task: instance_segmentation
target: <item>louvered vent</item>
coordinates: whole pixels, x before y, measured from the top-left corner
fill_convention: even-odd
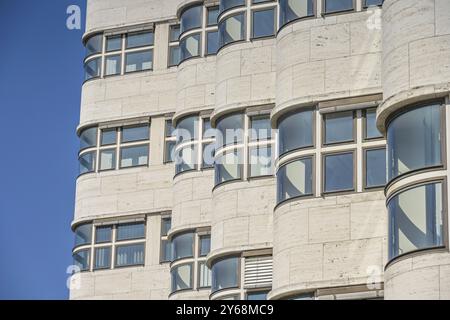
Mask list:
[[[245,259],[245,271],[244,284],[245,288],[266,287],[271,287],[272,283],[273,258],[270,256],[265,256],[263,257],[251,257]]]

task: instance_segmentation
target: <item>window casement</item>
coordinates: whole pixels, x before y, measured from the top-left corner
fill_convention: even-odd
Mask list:
[[[176,24],[178,25],[170,25],[169,28],[169,39],[168,60],[168,67],[177,66],[180,62],[180,57],[181,59],[180,52],[179,38],[180,34],[180,25]]]
[[[171,227],[171,217],[169,216],[163,216],[161,219],[161,236],[160,263],[164,263],[171,262],[172,258],[172,254],[171,249],[172,251],[171,243],[168,238],[168,233]]]
[[[323,12],[324,14],[328,14],[342,12],[351,11],[355,10],[355,0],[322,0],[323,2],[322,7],[323,5]]]
[[[368,109],[364,110],[364,139],[367,140],[381,139],[384,137],[383,136],[379,131],[376,125],[376,108],[370,108],[372,109]]]
[[[172,250],[171,259],[171,293],[173,294],[181,290],[194,290],[209,289],[211,286],[211,274],[210,270],[206,264],[206,258],[210,251],[210,243],[211,239],[209,229],[205,228],[198,229],[176,234],[171,237],[171,246]]]
[[[376,148],[367,148],[363,150],[364,158],[364,189],[379,188],[383,188],[386,184],[386,147],[378,147]]]
[[[323,155],[323,166],[324,182],[323,191],[324,193],[347,192],[355,191],[355,152],[349,151],[350,152],[334,153]]]
[[[80,268],[80,271],[93,271],[129,267],[143,266],[145,262],[145,252],[146,230],[145,220],[144,221],[131,222],[104,224],[90,223],[81,225],[75,228],[75,247],[73,251],[74,264]]]
[[[355,141],[355,120],[356,116],[354,111],[344,111],[342,112],[332,113],[323,115],[323,138],[324,136],[323,145],[329,145],[343,143],[351,143]]]
[[[175,133],[175,129],[173,126],[172,120],[166,120],[165,125],[165,136],[164,141],[165,139],[164,156],[164,163],[169,163],[174,162],[175,156],[176,137]]]
[[[280,20],[280,28],[293,21],[315,16],[315,0],[279,0]]]
[[[363,0],[363,8],[368,8],[378,6],[382,6],[384,0]]]
[[[79,154],[79,170],[80,175],[88,173],[100,172],[121,169],[143,166],[148,166],[149,162],[150,130],[150,123],[135,124],[137,125],[109,128],[92,127],[82,131],[80,135],[80,144],[81,150]]]
[[[313,156],[308,156],[308,157],[296,159],[282,165],[277,172],[277,203],[280,203],[290,199],[298,198],[313,195]]]
[[[277,124],[278,132],[278,153],[280,157],[283,155],[293,151],[302,149],[313,148],[315,144],[314,142],[315,116],[315,111],[311,108],[304,108],[287,114],[281,117]]]

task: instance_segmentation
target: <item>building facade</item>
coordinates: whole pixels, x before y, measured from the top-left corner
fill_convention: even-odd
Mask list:
[[[72,228],[75,234],[74,258],[79,286],[71,290],[71,299],[307,299],[450,299],[450,267],[447,180],[450,108],[450,1],[439,0],[88,0],[85,36],[86,57],[80,121],[80,174],[76,183],[76,204]]]

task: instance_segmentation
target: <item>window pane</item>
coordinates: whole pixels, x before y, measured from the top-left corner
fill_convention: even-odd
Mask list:
[[[442,202],[442,183],[434,183],[416,187],[401,193],[393,197],[388,203],[389,223],[389,258],[392,259],[399,255],[419,249],[429,248],[443,245],[443,222],[442,217],[443,213]]]
[[[252,177],[269,175],[273,175],[272,156],[272,149],[270,145],[266,147],[258,147],[250,149],[250,176]]]
[[[169,66],[175,66],[179,64],[180,62],[181,54],[180,47],[178,46],[170,46],[169,49]]]
[[[179,38],[180,32],[180,26],[178,25],[173,25],[171,26],[170,27],[169,41],[171,42],[177,42]]]
[[[94,269],[106,269],[110,268],[111,264],[111,247],[106,247],[104,248],[96,248],[95,251],[94,265]]]
[[[211,237],[210,235],[199,236],[200,246],[200,256],[206,256],[208,255],[210,251]]]
[[[343,112],[331,114],[324,114],[325,126],[325,144],[329,144],[336,143],[353,141],[354,139],[353,128],[354,124],[353,111]]]
[[[176,142],[174,141],[166,141],[165,150],[165,156],[164,160],[166,163],[169,162],[174,162],[175,160],[175,150]]]
[[[235,115],[227,116],[222,118],[218,120],[216,124],[217,134],[217,140],[218,146],[224,146],[228,145],[242,142],[244,134],[243,127],[243,123],[244,119],[242,114],[233,114]]]
[[[217,23],[219,11],[219,7],[210,7],[208,8],[207,21],[207,26],[209,26],[216,25]]]
[[[146,33],[129,34],[127,37],[127,49],[145,46],[149,46],[153,45],[154,41],[154,36],[152,32],[144,32]]]
[[[191,145],[187,147],[183,148],[176,152],[175,159],[176,174],[180,173],[185,171],[194,170],[197,168],[197,145],[195,144],[196,145]]]
[[[125,168],[139,166],[143,166],[148,165],[149,149],[148,144],[143,146],[133,147],[122,148],[121,153],[120,168]]]
[[[165,137],[167,138],[174,137],[175,135],[175,129],[171,120],[166,120],[165,125]]]
[[[192,233],[186,233],[173,237],[172,242],[172,260],[176,260],[189,257],[193,257],[193,246],[194,234]]]
[[[162,226],[161,235],[163,236],[167,236],[169,229],[170,231],[171,225],[171,218],[163,218],[162,221]]]
[[[101,144],[102,146],[116,144],[117,138],[117,130],[115,129],[109,129],[107,130],[102,130],[101,137]]]
[[[384,0],[364,0],[364,7],[376,6],[380,6],[382,5]]]
[[[227,153],[218,157],[215,162],[215,184],[217,185],[224,182],[234,180],[241,179],[242,171],[242,150],[236,150],[233,152]]]
[[[314,115],[312,110],[305,110],[284,116],[278,123],[279,154],[281,155],[290,151],[302,148],[311,147],[314,145],[313,138],[313,124]]]
[[[205,119],[204,117],[203,122],[203,138],[206,139],[211,138],[215,138],[216,136],[216,129],[215,129],[211,127],[211,123],[209,119]]]
[[[224,20],[219,24],[219,41],[220,47],[232,42],[243,40],[245,37],[244,31],[245,17],[243,12],[239,14],[235,15]]]
[[[89,249],[87,250],[82,250],[75,253],[74,253],[73,257],[73,261],[74,265],[80,268],[80,271],[88,271],[90,267],[90,261],[89,263],[90,257],[90,251]]]
[[[91,244],[92,238],[92,224],[85,224],[77,227],[74,232],[75,234],[75,247],[82,245],[89,244]]]
[[[117,230],[117,241],[130,240],[137,239],[141,239],[145,238],[145,224],[143,223],[136,223],[134,224],[128,224],[118,225]]]
[[[115,55],[113,56],[108,56],[104,58],[106,59],[105,62],[106,65],[105,70],[105,75],[107,76],[112,75],[116,75],[121,74],[121,55]]]
[[[112,240],[112,226],[101,226],[96,228],[95,243],[100,243],[111,242]]]
[[[211,54],[209,55],[215,54],[217,53],[219,44],[219,36],[218,31],[214,31],[210,32],[207,32],[207,54]]]
[[[153,53],[152,49],[147,51],[135,52],[126,54],[126,73],[133,72],[147,70],[151,70],[153,67]]]
[[[258,301],[267,300],[267,296],[268,292],[266,291],[262,292],[251,292],[247,294],[247,300],[254,300]]]
[[[116,169],[116,151],[117,150],[113,149],[111,150],[104,150],[100,152],[100,171]]]
[[[122,46],[122,36],[115,36],[111,37],[108,37],[107,40],[106,47],[106,51],[109,52],[114,51],[121,50]]]
[[[178,266],[171,270],[171,281],[172,283],[171,288],[172,292],[174,292],[180,290],[188,289],[192,288],[192,264],[188,264],[184,265]]]
[[[366,123],[366,127],[365,138],[368,139],[379,138],[384,136],[378,131],[378,130],[376,126],[376,109],[371,109],[366,111],[366,115],[365,119]]]
[[[170,241],[166,240],[161,240],[161,251],[162,249],[161,256],[161,262],[170,262],[171,260],[171,245]]]
[[[220,0],[220,12],[222,12],[228,9],[238,6],[245,5],[245,0]]]
[[[354,9],[353,8],[353,1],[355,0],[325,0],[325,12],[328,13]]]
[[[280,0],[280,27],[296,19],[314,15],[314,4],[313,0]]]
[[[213,264],[212,269],[212,292],[227,288],[232,288],[238,286],[238,258],[234,257],[235,258],[230,258],[219,261]]]
[[[96,171],[95,170],[96,152],[88,152],[90,153],[83,154],[79,159],[79,175],[83,174]]]
[[[252,141],[263,140],[270,140],[272,135],[272,132],[270,118],[269,116],[255,116],[251,118],[251,129],[250,136]]]
[[[200,55],[200,34],[194,34],[196,35],[189,36],[185,38],[180,41],[180,46],[181,54],[180,61],[183,61],[187,59],[192,57],[196,57]]]
[[[253,33],[252,37],[254,38],[272,36],[275,34],[275,8],[271,8],[273,9],[257,11],[253,11]]]
[[[86,46],[86,56],[88,56],[102,52],[103,36],[102,34],[99,34],[89,38],[86,43],[85,48]]]
[[[312,186],[313,182],[312,169],[312,158],[304,158],[306,159],[301,159],[288,163],[280,168],[277,174],[277,201],[278,203],[291,198],[312,194]]]
[[[388,148],[387,146],[388,158],[388,170],[389,180],[406,173],[415,170],[435,166],[442,164],[441,157],[441,105],[431,105],[425,107],[417,108],[402,114],[397,117],[388,125],[387,132]]]
[[[97,129],[98,128],[94,127],[85,130],[81,132],[80,137],[80,150],[85,149],[91,147],[95,147],[97,144]]]
[[[375,150],[366,150],[366,188],[384,186],[386,183],[386,149],[377,149]]]
[[[101,58],[95,58],[85,63],[84,67],[85,75],[85,81],[88,80],[95,78],[100,77],[101,65]]]
[[[213,141],[212,143],[207,144],[203,144],[203,151],[202,166],[203,170],[205,168],[213,168],[214,166],[214,160],[216,145]]]
[[[201,27],[202,15],[202,10],[203,6],[195,6],[190,8],[189,8],[182,13],[181,16],[180,22],[181,26],[181,33],[183,33],[189,30]]]
[[[136,141],[147,140],[149,139],[149,126],[147,125],[142,125],[144,126],[124,127],[122,130],[122,143],[132,142]]]
[[[354,182],[353,153],[346,153],[344,154],[329,155],[324,157],[325,167],[325,186],[324,191],[327,192],[345,191],[354,189]]]
[[[123,266],[142,265],[144,264],[144,248],[145,248],[144,244],[134,244],[136,245],[118,246],[116,248],[116,266],[119,267]]]
[[[211,285],[211,272],[209,268],[207,266],[205,262],[199,262],[199,287],[201,288],[210,287]]]
[[[198,118],[197,116],[193,116],[191,117],[187,117],[180,120],[177,124],[176,130],[177,142],[180,143],[184,141],[188,141],[192,140],[197,139],[198,135]]]

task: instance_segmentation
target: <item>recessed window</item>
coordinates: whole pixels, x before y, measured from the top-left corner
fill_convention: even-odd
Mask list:
[[[325,4],[324,12],[327,13],[331,13],[345,11],[353,10],[353,5],[354,0],[323,0],[325,1],[324,6]]]
[[[412,171],[442,165],[441,152],[441,138],[444,134],[441,130],[442,108],[441,104],[432,104],[430,105],[410,110],[399,115],[390,122],[387,128],[388,176],[390,181],[398,176]]]
[[[193,257],[194,233],[187,233],[179,235],[173,237],[172,242],[172,257],[174,261],[177,260],[189,257]]]
[[[80,135],[80,150],[87,149],[85,148],[95,147],[97,144],[97,127],[93,127],[82,131]]]
[[[350,191],[354,190],[354,156],[353,152],[349,152],[351,153],[333,154],[324,156],[324,171],[325,175],[324,180],[324,192]]]
[[[373,6],[381,6],[383,4],[384,0],[364,0],[364,8],[370,7]]]
[[[143,33],[128,34],[127,37],[127,44],[126,48],[128,49],[147,46],[152,46],[154,43],[154,36],[153,32],[145,32]]]
[[[115,129],[106,129],[101,131],[101,145],[104,146],[109,145],[113,145],[117,143],[117,130]]]
[[[216,124],[217,134],[218,132],[217,142],[218,146],[225,146],[233,144],[241,143],[243,140],[244,131],[243,129],[244,123],[244,119],[242,114],[233,114],[235,115],[226,116],[218,120]]]
[[[90,250],[88,249],[84,250],[80,250],[73,254],[73,259],[74,265],[78,267],[80,270],[81,271],[88,271],[90,268]]]
[[[116,75],[122,74],[121,73],[121,55],[115,55],[111,56],[107,56],[105,59],[105,76]]]
[[[173,268],[171,271],[171,291],[174,292],[181,290],[191,289],[193,285],[192,276],[192,264],[185,264]]]
[[[84,224],[79,226],[74,230],[75,236],[75,247],[82,245],[90,244],[92,240],[92,224]]]
[[[79,175],[83,174],[93,172],[95,171],[96,151],[92,152],[89,152],[84,154],[79,157]]]
[[[324,114],[324,144],[332,144],[350,142],[354,141],[354,114],[352,110],[347,112],[343,112],[328,114]]]
[[[207,10],[207,26],[212,26],[217,25],[217,23],[219,12],[219,7],[208,7]]]
[[[256,10],[252,12],[252,38],[258,38],[265,37],[274,36],[275,32],[275,7],[267,10]]]
[[[219,6],[220,8],[220,12],[222,12],[229,9],[240,6],[244,6],[245,4],[245,0],[220,0]]]
[[[102,52],[103,40],[103,34],[98,34],[91,37],[87,40],[85,45],[86,51],[86,57],[90,56],[94,54],[98,54]]]
[[[272,131],[271,127],[270,116],[262,115],[264,116],[254,116],[250,118],[250,124],[251,128],[250,133],[250,137],[251,141],[270,140],[272,136]]]
[[[222,289],[238,287],[239,285],[238,281],[239,277],[238,278],[239,271],[238,269],[239,265],[239,261],[237,257],[232,257],[234,258],[229,258],[217,261],[212,266],[212,293]]]
[[[306,109],[285,116],[280,119],[278,123],[279,155],[298,149],[310,147],[314,147],[313,134],[314,113],[312,109]]]
[[[113,170],[116,169],[116,151],[115,149],[111,149],[109,150],[104,150],[100,151],[100,158],[99,171]]]
[[[314,0],[280,0],[280,27],[290,22],[301,18],[310,17],[314,15]]]
[[[216,158],[215,165],[215,185],[217,185],[228,181],[237,180],[242,178],[242,150],[234,150],[233,152],[229,152],[221,155]]]
[[[180,42],[181,57],[181,61],[183,61],[189,58],[196,57],[200,55],[200,34],[196,34],[183,38]]]
[[[176,168],[176,174],[178,174],[185,171],[196,170],[197,166],[197,155],[198,153],[196,144],[192,144],[177,151],[175,156]]]
[[[245,16],[243,12],[238,14],[234,15],[223,20],[219,24],[219,46],[222,47],[230,43],[240,41],[245,39]]]
[[[144,264],[144,253],[145,245],[142,243],[138,244],[128,245],[116,246],[116,267],[135,266]]]
[[[312,169],[312,158],[305,158],[303,159],[298,159],[280,167],[277,174],[277,203],[293,198],[309,195],[312,195],[313,178]]]
[[[368,188],[379,187],[383,187],[386,183],[386,148],[380,149],[373,149],[365,150],[365,166],[366,170],[365,175],[365,187]]]
[[[209,31],[211,32],[207,32],[207,44],[206,51],[208,55],[212,55],[217,53],[218,49],[219,41],[219,36],[218,31]]]
[[[100,77],[101,73],[101,58],[95,58],[88,61],[84,64],[85,80],[85,81],[96,78]]]
[[[95,243],[98,244],[102,243],[111,242],[112,240],[112,226],[98,226],[97,228],[96,226],[95,237]]]
[[[108,52],[117,51],[122,49],[122,36],[121,35],[117,36],[107,37],[106,44],[106,51]]]
[[[144,125],[140,126],[124,127],[122,131],[122,143],[133,142],[137,141],[148,140],[149,138],[149,126],[147,125]]]
[[[111,247],[100,247],[102,248],[97,248],[95,249],[94,262],[94,268],[95,270],[104,269],[109,269],[111,266]]]
[[[119,241],[141,239],[145,238],[145,224],[143,223],[135,223],[131,224],[122,224],[117,227],[117,241]]]
[[[127,168],[131,167],[144,166],[148,165],[149,148],[147,144],[142,146],[130,147],[122,147],[121,150],[120,168]]]
[[[250,148],[249,156],[250,174],[251,177],[264,176],[268,176],[273,174],[272,153],[272,148],[269,144],[269,146],[264,146],[254,147]]]
[[[430,183],[401,192],[388,201],[389,227],[389,259],[392,259],[400,255],[417,250],[436,247],[443,246],[443,226],[442,183]]]
[[[181,15],[180,23],[181,29],[181,33],[183,33],[190,30],[201,27],[202,16],[202,12],[203,6],[193,6],[183,11]]]
[[[143,51],[128,53],[126,55],[126,63],[125,72],[128,73],[132,72],[148,70],[152,70],[153,66],[153,51],[151,50],[145,50],[147,51]]]
[[[369,109],[365,111],[365,130],[364,135],[365,133],[365,139],[373,139],[382,138],[383,136],[378,130],[376,124],[376,109]]]

